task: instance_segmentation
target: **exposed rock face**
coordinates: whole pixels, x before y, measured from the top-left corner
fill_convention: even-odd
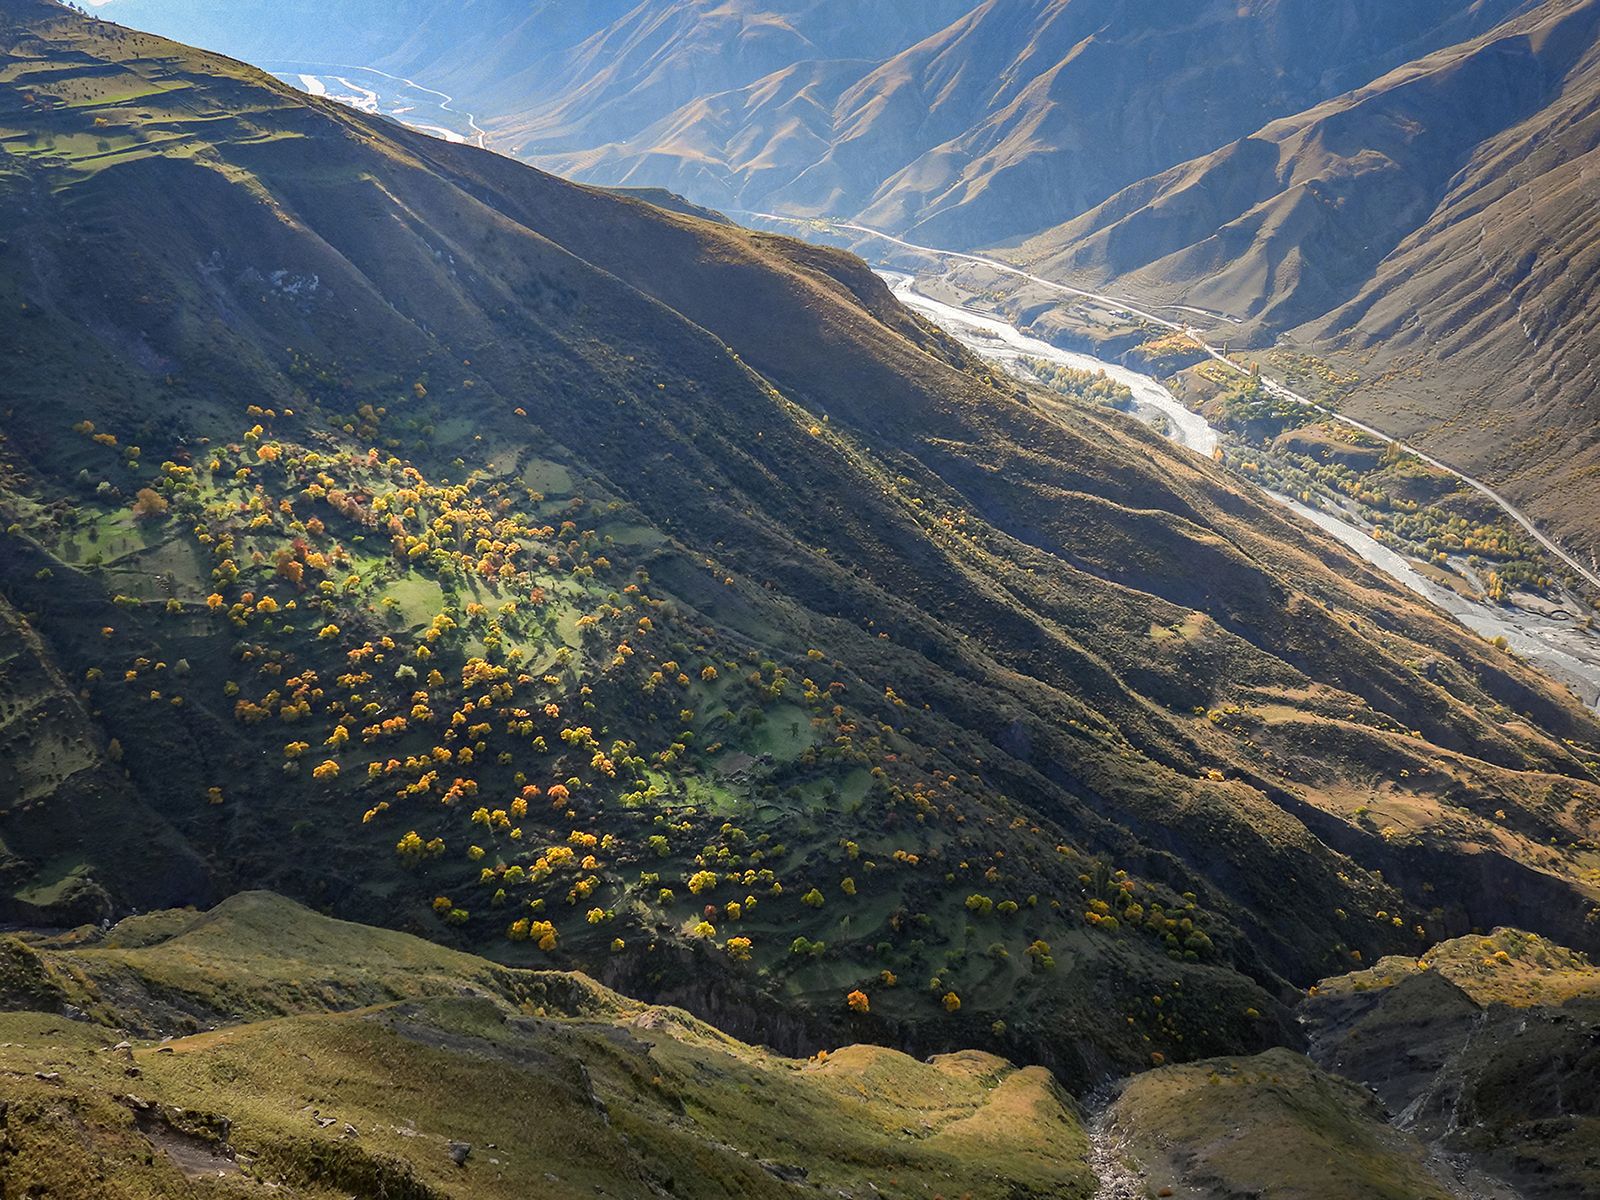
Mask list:
[[[1432,1146],[1447,1160],[1458,1160],[1526,1197],[1586,1195],[1600,1185],[1600,1158],[1594,1153],[1600,1120],[1600,977],[1584,959],[1512,931],[1497,930],[1490,938],[1470,936],[1431,951],[1428,970],[1395,961],[1326,986],[1302,1006],[1313,1059],[1323,1067],[1374,1091],[1397,1125]]]

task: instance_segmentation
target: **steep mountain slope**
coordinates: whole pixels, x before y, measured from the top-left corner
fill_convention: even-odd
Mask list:
[[[1600,1167],[1594,1154],[1600,1065],[1600,972],[1582,955],[1514,929],[1496,930],[1435,945],[1420,959],[1396,957],[1313,987],[1297,1013],[1311,1034],[1310,1059],[1279,1049],[1246,1058],[1217,1059],[1142,1074],[1127,1083],[1094,1127],[1096,1169],[1154,1193],[1220,1200],[1239,1196],[1388,1198],[1454,1197],[1505,1200],[1594,1194]]]
[[[0,1168],[9,1194],[118,1198],[235,1196],[261,1190],[297,1197],[524,1197],[795,1196],[799,1189],[892,1196],[1087,1197],[1093,1188],[1076,1115],[1048,1073],[971,1051],[921,1062],[882,1047],[853,1045],[794,1061],[735,1042],[679,1010],[642,1006],[575,974],[509,970],[405,936],[329,920],[267,893],[237,895],[206,914],[167,912],[128,920],[104,935],[0,944],[8,981],[26,977],[29,995],[11,994],[1,1020],[5,1132]]]
[[[117,766],[121,748],[99,737],[96,722],[29,622],[0,598],[0,792],[10,804],[0,856],[0,877],[9,896],[8,916],[25,921],[98,919],[112,904],[112,894],[144,893],[156,904],[208,898],[208,870],[181,836],[145,804]],[[73,843],[92,830],[94,838],[109,836],[124,846],[122,854],[90,864]],[[61,828],[62,814],[70,814],[70,829]]]
[[[1322,1067],[1367,1084],[1402,1126],[1452,1158],[1508,1183],[1513,1190],[1487,1194],[1538,1197],[1589,1195],[1600,1185],[1600,1161],[1594,1154],[1600,1114],[1600,972],[1586,958],[1514,929],[1496,929],[1489,935],[1460,938],[1431,948],[1422,961],[1386,960],[1366,971],[1323,982],[1301,1009],[1312,1039],[1311,1054]]]
[[[609,0],[584,5],[478,0],[463,5],[414,0],[399,6],[364,2],[332,6],[290,3],[286,21],[282,5],[244,3],[224,10],[202,0],[109,0],[100,11],[110,18],[255,62],[283,61],[376,66],[457,92],[482,111],[500,116],[523,142],[572,150],[625,140],[688,102],[745,86],[801,61],[852,63],[855,74],[942,28],[977,0],[889,0],[867,7],[848,0],[692,0]]]
[[[1596,940],[1595,721],[1570,698],[1198,460],[1114,413],[1061,403],[997,377],[900,307],[858,259],[584,188],[298,94],[243,65],[25,0],[0,2],[0,298],[6,389],[1,585],[56,699],[24,733],[94,745],[78,762],[30,756],[20,797],[0,809],[12,916],[37,921],[68,876],[100,888],[103,914],[263,886],[514,961],[568,963],[791,1049],[848,1031],[925,1050],[984,1044],[1085,1081],[1107,1068],[1290,1042],[1289,986],[1478,926],[1512,921],[1584,948]],[[127,870],[128,825],[152,820],[131,804],[109,821],[73,781],[106,767],[185,844],[171,873]]]
[[[801,0],[776,5],[647,3],[531,12],[494,3],[359,11],[359,19],[311,11],[295,27],[296,53],[267,5],[215,7],[176,0],[116,0],[106,8],[250,57],[331,57],[438,80],[486,114],[499,147],[588,182],[671,188],[717,208],[853,217],[936,246],[1026,245],[1014,254],[1050,276],[1230,315],[1217,339],[1261,349],[1280,337],[1360,378],[1344,401],[1354,414],[1494,484],[1572,550],[1595,554],[1600,492],[1595,459],[1591,156],[1600,46],[1594,6],[1579,0],[1435,0],[1422,4],[1322,5],[1289,0],[1161,6],[1124,0],[1038,0],[874,8]]]
[[[941,245],[993,245],[1084,210],[1123,185],[1188,156],[1186,149],[1222,145],[1269,117],[1345,89],[1422,48],[1445,43],[1515,7],[1510,3],[1344,4],[1335,9],[1288,0],[1172,6],[1114,0],[1039,0],[1022,6],[990,0],[968,18],[884,65],[842,98],[837,115],[838,138],[856,159],[894,147],[904,134],[894,128],[896,117],[928,112],[921,145],[859,204],[865,221]],[[788,208],[806,197],[804,179],[775,198]],[[847,199],[836,213],[859,207]]]
[[[581,6],[583,17],[503,3],[360,12],[360,19],[311,12],[290,28],[273,20],[271,5],[233,4],[227,12],[183,0],[112,0],[106,14],[255,61],[291,59],[373,64],[463,96],[486,120],[498,147],[548,169],[595,183],[670,187],[705,205],[864,218],[942,245],[975,246],[1029,234],[1088,209],[1124,185],[1247,134],[1267,121],[1360,85],[1400,63],[1487,30],[1525,0],[1437,0],[1399,5],[1366,0],[1332,10],[1308,0],[1211,0],[1192,6],[1125,0],[972,0],[861,5],[850,0],[708,0]],[[389,30],[387,51],[373,33]]]
[[[1600,6],[1580,0],[1554,0],[1482,37],[1407,65],[1373,83],[1131,187],[1079,218],[1026,244],[1020,254],[1050,272],[1242,317],[1228,335],[1265,344],[1278,334],[1354,367],[1363,380],[1343,402],[1350,410],[1476,474],[1504,483],[1511,496],[1573,546],[1593,550],[1597,493],[1593,478],[1595,255],[1593,164],[1600,90]]]
[[[849,0],[789,0],[776,4],[744,0],[698,0],[689,4],[647,0],[576,47],[555,78],[545,79],[527,71],[491,81],[475,63],[471,68],[474,91],[483,90],[493,113],[503,117],[503,133],[521,154],[534,158],[546,148],[596,147],[640,136],[661,118],[703,98],[765,81],[808,62],[873,63],[922,38],[970,7],[971,0],[895,0],[866,7]],[[534,27],[522,35],[518,59],[543,42],[543,32]],[[496,42],[503,34],[504,26],[490,27],[478,35]],[[671,184],[669,179],[651,179],[652,184]]]

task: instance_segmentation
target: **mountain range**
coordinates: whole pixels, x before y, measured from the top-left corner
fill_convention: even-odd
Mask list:
[[[1288,0],[1173,6],[1115,0],[970,0],[862,5],[841,0],[704,0],[582,5],[307,5],[296,22],[278,22],[268,6],[216,6],[192,0],[112,0],[102,10],[253,61],[294,60],[366,64],[434,83],[484,113],[497,148],[543,167],[596,184],[666,186],[712,207],[857,217],[887,230],[959,249],[993,244],[1053,226],[1153,173],[1254,132],[1268,121],[1330,99],[1416,57],[1486,31],[1520,6],[1511,0],[1344,5],[1331,16],[1324,6]]]
[[[1342,400],[1354,414],[1495,485],[1573,550],[1595,549],[1594,333],[1586,271],[1567,269],[1593,257],[1589,172],[1596,57],[1595,5],[1579,0],[1437,0],[1408,4],[1217,0],[1182,6],[1115,0],[1026,0],[875,6],[820,2],[563,5],[312,6],[293,26],[276,21],[277,6],[114,0],[101,9],[252,60],[319,58],[373,65],[447,89],[477,111],[497,148],[573,178],[609,185],[665,187],[713,208],[856,220],[937,248],[986,248],[1068,283],[1227,315],[1210,330],[1237,348],[1315,354],[1356,379]]]
[[[1517,1022],[1540,1021],[1543,1062],[1589,1062],[1591,952],[1600,947],[1600,724],[1581,703],[1219,468],[1096,402],[1019,383],[904,308],[867,264],[848,254],[585,185],[296,90],[258,68],[40,0],[0,0],[0,552],[0,914],[24,935],[0,942],[6,1101],[0,1166],[65,1196],[110,1179],[132,1194],[218,1194],[244,1176],[308,1194],[433,1196],[565,1192],[791,1194],[812,1171],[830,1187],[927,1196],[959,1175],[976,1195],[1090,1194],[1090,1130],[1064,1094],[1144,1071],[1114,1121],[1151,1184],[1237,1170],[1211,1153],[1236,1112],[1256,1136],[1360,1150],[1348,1195],[1392,1176],[1416,1195],[1435,1143],[1498,1172],[1520,1144],[1497,1072],[1518,1070]],[[1483,1120],[1408,1132],[1335,1072],[1366,1049],[1307,993],[1412,996],[1421,963],[1492,981],[1450,1009],[1433,1074],[1383,1081],[1395,1097],[1471,1090]],[[1518,1172],[1582,1190],[1592,1111],[1531,1088],[1517,1120],[1562,1122]],[[1212,1105],[1184,1155],[1151,1135],[1227,1081],[1240,1106]],[[547,1090],[557,1133],[531,1162],[497,1098],[523,1114]],[[1473,1017],[1509,997],[1527,1011],[1496,1028],[1496,1056],[1472,1058]],[[1399,1001],[1361,1028],[1393,1037],[1411,1011]],[[305,1046],[338,1067],[307,1074]]]

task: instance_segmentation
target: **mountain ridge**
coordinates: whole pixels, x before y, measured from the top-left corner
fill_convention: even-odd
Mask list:
[[[595,9],[580,26],[539,10],[525,17],[488,6],[450,27],[413,35],[407,19],[386,47],[370,31],[385,22],[374,14],[354,34],[313,14],[292,42],[249,12],[222,23],[202,7],[117,0],[106,8],[255,60],[322,57],[287,49],[321,43],[379,56],[372,65],[438,81],[489,113],[498,146],[541,166],[601,184],[667,186],[711,207],[772,208],[795,215],[850,215],[964,249],[1026,235],[1088,207],[1160,166],[1225,143],[1269,119],[1332,97],[1418,55],[1481,31],[1530,5],[1526,0],[1438,0],[1401,9],[1382,4],[1331,21],[1323,9],[1292,0],[1257,0],[1243,7],[1213,2],[1192,13],[1146,12],[1124,0],[1030,0],[1022,7],[975,0],[881,9],[863,23],[852,5],[825,0],[678,6],[649,2]],[[1107,137],[1108,127],[1171,123],[1179,115],[1168,147],[1144,146],[1138,137]],[[1177,107],[1167,88],[1212,96],[1199,106]],[[1312,72],[1302,62],[1312,43],[1324,65]],[[1162,96],[1133,95],[1152,81]],[[1049,208],[1033,193],[1048,183]]]
[[[1195,457],[1114,413],[1059,402],[997,375],[899,306],[866,264],[842,253],[663,211],[301,95],[242,65],[64,12],[10,33],[0,158],[0,301],[25,317],[4,348],[16,397],[6,419],[4,591],[97,727],[74,732],[205,865],[193,898],[262,886],[507,960],[586,966],[608,981],[797,1049],[845,1026],[850,992],[870,994],[876,1029],[923,1052],[982,1044],[1087,1081],[1110,1069],[1294,1041],[1294,989],[1343,967],[1476,926],[1511,922],[1590,947],[1594,720],[1569,698]],[[143,813],[97,824],[48,756],[28,761],[30,798],[0,814],[16,916],[96,920],[175,899],[116,866]]]
[[[1362,377],[1339,401],[1348,411],[1496,483],[1565,544],[1592,552],[1587,346],[1593,340],[1584,302],[1592,243],[1584,216],[1583,161],[1591,149],[1600,16],[1592,4],[1550,3],[1477,42],[1445,50],[1358,91],[1132,187],[1096,210],[1023,246],[1015,253],[1047,272],[1084,280],[1110,280],[1135,294],[1230,312],[1244,321],[1236,336],[1262,347],[1276,339],[1329,357]]]
[[[1322,6],[1287,0],[1172,8],[1114,0],[963,1],[860,23],[849,5],[807,0],[676,6],[657,0],[595,9],[515,11],[485,0],[460,13],[420,3],[399,19],[362,8],[360,20],[308,11],[295,36],[341,61],[366,61],[468,95],[501,148],[592,183],[672,189],[709,208],[854,219],[948,249],[990,248],[1067,281],[1230,314],[1214,332],[1247,352],[1314,356],[1359,379],[1342,399],[1353,415],[1492,483],[1572,551],[1593,557],[1596,504],[1591,309],[1582,270],[1594,245],[1585,160],[1592,151],[1595,27],[1574,0],[1437,0],[1424,5]],[[200,4],[115,0],[101,11],[152,21],[257,59],[289,51],[270,14],[235,4],[225,22]]]

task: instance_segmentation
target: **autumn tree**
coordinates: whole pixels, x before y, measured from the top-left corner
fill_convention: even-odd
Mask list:
[[[151,488],[145,487],[137,492],[132,508],[133,516],[139,520],[153,520],[164,516],[170,507],[167,499]]]

